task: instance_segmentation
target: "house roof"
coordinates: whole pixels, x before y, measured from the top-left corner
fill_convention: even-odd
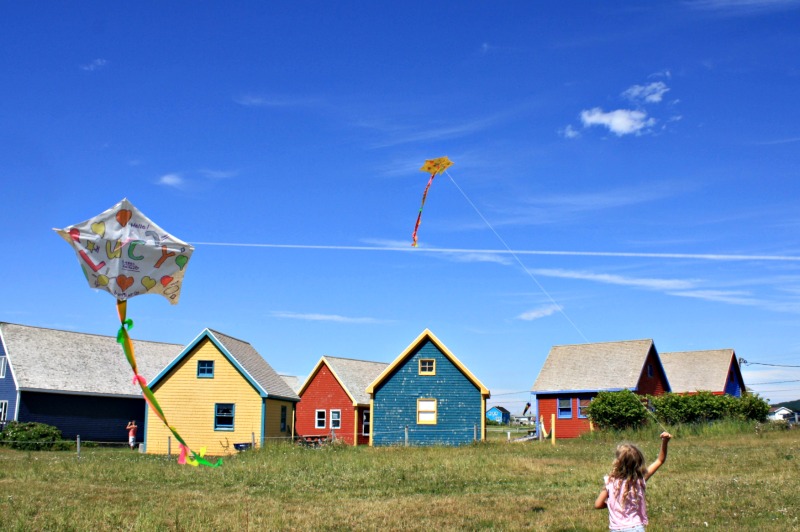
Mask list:
[[[141,397],[140,387],[132,382],[133,374],[122,348],[115,337],[13,324],[2,322],[0,326],[0,337],[18,388],[22,391],[36,391],[85,395]],[[134,352],[139,372],[147,380],[151,379],[182,350],[183,345],[137,340],[133,340]]]
[[[201,334],[181,351],[150,383],[152,387],[165,377],[176,364],[195,349],[197,345],[205,339],[211,341],[252,386],[257,390],[262,397],[278,398],[297,402],[300,398],[290,387],[273,369],[261,355],[249,343],[210,329],[205,329]]]
[[[327,366],[352,401],[354,406],[364,406],[369,405],[370,398],[366,391],[371,382],[388,367],[388,363],[375,362],[327,356],[323,356],[314,368],[298,393],[301,395],[313,379],[323,364]]]
[[[627,389],[635,390],[637,386],[648,355],[651,349],[655,349],[653,339],[637,340],[553,346],[532,388],[533,393],[569,391],[573,392],[612,391]]]
[[[493,407],[489,409],[489,411],[493,410],[497,410],[502,413],[505,413],[510,414],[510,412],[505,408],[501,406],[493,406]]]
[[[392,363],[387,366],[384,370],[366,389],[366,393],[370,395],[374,393],[375,388],[391,375],[397,367],[416,352],[418,348],[428,341],[432,342],[447,359],[462,372],[467,379],[480,390],[481,395],[486,398],[490,397],[490,392],[449,350],[429,329],[425,329]]]
[[[719,349],[713,350],[660,353],[662,364],[668,376],[672,390],[676,393],[683,393],[703,391],[720,392],[725,390],[731,364],[735,359],[734,349]]]
[[[280,376],[284,381],[293,391],[299,395],[299,392],[303,384],[303,380],[299,376],[283,375],[282,374],[278,376]]]

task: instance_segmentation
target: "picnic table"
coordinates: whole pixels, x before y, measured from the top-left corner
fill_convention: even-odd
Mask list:
[[[302,446],[307,447],[318,447],[322,445],[327,444],[330,440],[330,436],[326,434],[324,435],[298,435],[296,439],[298,443]]]

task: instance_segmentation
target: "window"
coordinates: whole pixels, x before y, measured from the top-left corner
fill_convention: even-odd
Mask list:
[[[437,424],[437,400],[430,398],[419,398],[417,401],[417,424]]]
[[[578,398],[578,418],[588,418],[588,408],[591,402],[591,398]]]
[[[214,361],[200,360],[197,366],[197,378],[214,378]]]
[[[341,410],[330,410],[331,427],[329,427],[333,430],[340,429],[341,427]]]
[[[419,375],[435,375],[435,359],[419,359]]]
[[[558,398],[558,418],[563,419],[572,419],[572,402],[571,398]]]
[[[7,420],[8,406],[8,401],[6,400],[2,400],[4,401],[0,401],[0,422],[4,422]]]
[[[370,410],[366,410],[362,412],[362,435],[368,436],[370,432]]]
[[[0,378],[5,378],[6,373],[6,369],[7,359],[6,357],[0,357]]]
[[[287,407],[284,405],[281,406],[280,417],[280,431],[282,432],[286,432],[287,430]]]
[[[215,415],[214,430],[223,430],[230,431],[234,430],[234,417],[235,405],[231,403],[217,403],[215,406]]]
[[[652,378],[654,373],[652,364],[647,364],[647,374],[649,378]]]
[[[326,410],[316,410],[315,421],[315,428],[322,429],[326,428]]]

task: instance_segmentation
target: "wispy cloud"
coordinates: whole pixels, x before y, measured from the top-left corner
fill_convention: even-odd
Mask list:
[[[158,179],[157,184],[176,188],[182,188],[185,183],[184,178],[180,174],[174,173],[170,173],[162,176]]]
[[[275,108],[284,107],[307,107],[321,105],[322,101],[320,99],[311,97],[291,97],[275,95],[261,95],[245,94],[233,97],[233,101],[238,104],[247,107],[271,107]]]
[[[635,85],[625,90],[622,94],[623,97],[637,103],[658,103],[662,101],[664,94],[670,90],[665,83],[659,81],[657,82],[653,82],[646,85]]]
[[[535,275],[540,276],[573,279],[584,280],[606,284],[629,286],[646,289],[662,291],[673,290],[688,290],[696,287],[699,281],[691,280],[629,277],[613,274],[586,272],[588,271],[578,271],[559,269],[531,269],[530,272]]]
[[[301,313],[286,311],[272,311],[269,316],[284,319],[290,319],[306,321],[319,321],[340,323],[347,324],[368,324],[385,323],[388,321],[374,318],[362,317],[349,317],[333,314],[307,313]]]
[[[105,67],[110,63],[104,59],[98,58],[86,64],[80,65],[80,68],[85,71],[95,71]]]
[[[517,317],[517,319],[525,321],[531,321],[546,317],[554,314],[561,311],[561,307],[558,305],[552,304],[524,312]]]
[[[619,137],[632,134],[639,135],[643,133],[646,129],[655,125],[656,121],[654,118],[648,118],[647,113],[641,110],[619,109],[612,111],[604,112],[601,108],[597,107],[592,109],[582,111],[580,116],[583,127],[600,126],[606,127],[611,132]]]
[[[235,177],[238,175],[238,171],[234,170],[222,170],[202,169],[198,171],[202,176],[211,179],[227,179]]]
[[[766,12],[795,9],[800,8],[800,4],[795,0],[689,0],[684,3],[694,9],[712,12],[722,15],[731,16],[736,16],[757,15]]]

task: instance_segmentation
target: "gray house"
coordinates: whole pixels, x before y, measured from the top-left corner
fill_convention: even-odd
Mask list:
[[[103,336],[0,322],[0,423],[11,421],[44,423],[58,427],[67,439],[79,435],[86,441],[114,442],[127,441],[126,423],[134,419],[143,431],[146,405],[138,385],[132,383],[133,374],[121,347],[113,336]],[[182,351],[184,345],[133,340],[133,344],[139,372],[149,382]]]

